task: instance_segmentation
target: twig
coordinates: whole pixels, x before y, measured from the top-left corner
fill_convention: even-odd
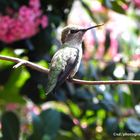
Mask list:
[[[20,67],[18,66],[24,65],[29,67],[33,69],[43,73],[48,74],[49,70],[49,69],[43,67],[34,63],[30,62],[26,60],[24,60],[17,58],[8,56],[0,55],[0,59],[2,60],[11,61],[17,63],[14,67],[15,68]],[[74,79],[70,80],[70,81],[77,84],[86,85],[100,85],[105,84],[103,85],[111,84],[109,85],[116,84],[130,84],[128,85],[132,84],[136,84],[138,85],[140,84],[140,80],[122,80],[106,81],[89,81],[77,79]]]
[[[26,61],[22,61],[13,66],[14,69],[15,67],[15,69],[21,66],[21,65],[25,65],[26,63]]]
[[[34,63],[30,62],[26,60],[24,60],[17,58],[8,56],[0,55],[0,59],[3,60],[11,61],[16,63],[18,64],[13,67],[15,68],[21,66],[19,65],[24,65],[29,67],[40,72],[48,74],[49,70],[49,69],[43,67]]]
[[[105,81],[91,81],[83,80],[75,79],[70,80],[74,83],[78,84],[87,85],[107,85],[122,84],[127,84],[132,85],[130,84],[135,84],[139,85],[140,84],[140,80],[119,80]]]

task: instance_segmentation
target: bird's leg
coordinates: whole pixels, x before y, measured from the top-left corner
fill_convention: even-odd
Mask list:
[[[73,77],[69,76],[68,76],[67,80],[70,81],[72,81]]]

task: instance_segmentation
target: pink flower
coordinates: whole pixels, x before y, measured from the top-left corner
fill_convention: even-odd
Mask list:
[[[49,23],[45,21],[49,21],[48,20],[46,16],[42,16],[42,18],[40,22],[42,27],[44,28],[47,27],[47,23]]]
[[[8,103],[6,106],[6,110],[8,111],[12,111],[16,110],[19,106],[18,104],[14,103]]]
[[[140,0],[133,0],[133,1],[137,8],[140,8]]]
[[[118,46],[119,48],[117,38],[113,36],[113,33],[111,33],[110,36],[110,41],[111,39],[110,46],[110,47],[108,51],[110,59],[111,58],[115,58],[116,55],[117,57],[118,53]]]
[[[128,5],[123,3],[121,7],[125,10],[128,10],[129,6]]]
[[[5,42],[7,43],[11,43],[15,41],[31,37],[37,33],[39,32],[39,27],[41,24],[42,28],[46,28],[48,24],[48,20],[46,15],[42,15],[42,11],[39,9],[40,5],[40,1],[38,0],[30,0],[29,3],[30,6],[21,6],[18,12],[17,14],[16,12],[16,16],[12,17],[8,16],[0,16],[0,40]]]
[[[40,8],[40,0],[30,0],[29,5],[32,7],[36,9]]]

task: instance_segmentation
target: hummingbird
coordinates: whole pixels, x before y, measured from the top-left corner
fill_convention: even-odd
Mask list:
[[[92,26],[88,28],[84,28],[76,25],[69,25],[65,27],[62,31],[61,38],[62,47],[56,52],[52,58],[50,65],[50,70],[48,76],[48,81],[46,91],[46,95],[51,92],[55,92],[58,87],[64,83],[66,79],[72,79],[78,70],[79,68],[82,57],[82,44],[83,36],[85,33],[85,32],[89,30],[103,25],[104,24],[100,24],[98,25]]]

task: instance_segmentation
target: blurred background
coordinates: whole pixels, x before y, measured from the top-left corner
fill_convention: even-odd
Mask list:
[[[79,79],[92,80],[124,80],[131,79],[136,80],[140,79],[140,30],[140,0],[60,0],[4,0],[0,0],[0,55],[4,55],[16,57],[34,62],[47,68],[53,55],[61,46],[60,40],[63,27],[70,24],[75,24],[84,27],[104,23],[104,26],[87,32],[84,37],[83,46],[83,58],[78,72],[75,77]],[[135,140],[139,138],[137,134],[140,136],[140,85],[81,85],[65,82],[55,94],[45,95],[45,90],[47,83],[47,75],[36,71],[26,67],[21,67],[17,69],[12,69],[15,63],[0,60],[0,140],[88,140],[116,139],[119,140],[125,139],[130,140]],[[126,133],[134,134],[134,136],[121,136]]]

